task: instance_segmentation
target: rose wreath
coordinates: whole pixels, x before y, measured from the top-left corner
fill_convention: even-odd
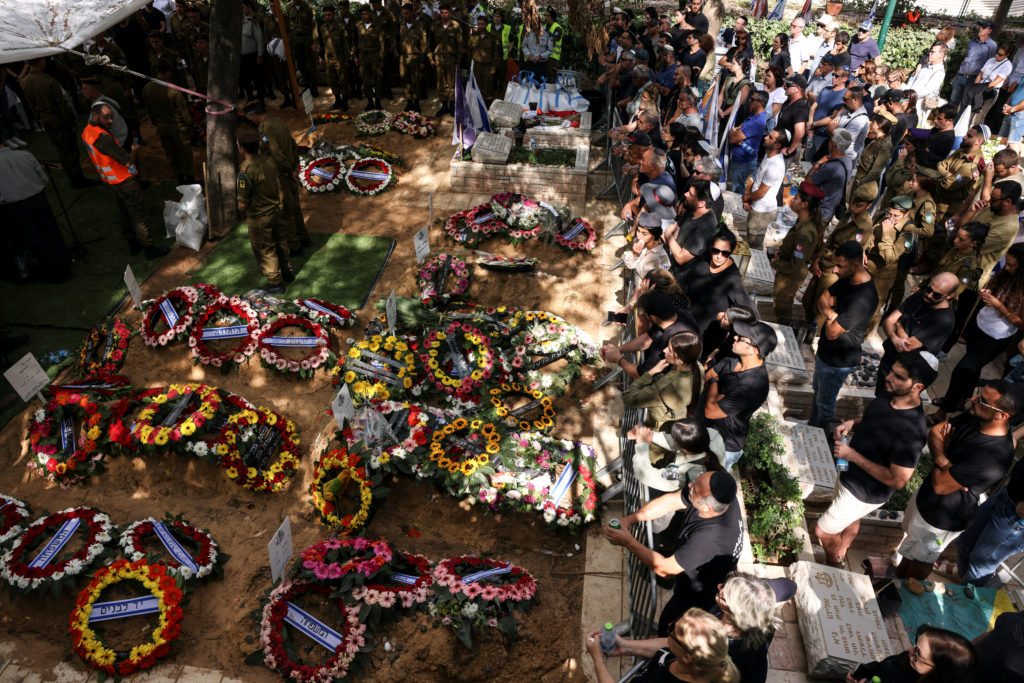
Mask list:
[[[195,286],[183,286],[169,291],[151,303],[142,320],[141,336],[145,344],[152,347],[164,346],[173,340],[182,341],[187,338],[195,316],[204,300],[214,300],[221,296],[221,292],[211,285],[200,284]]]
[[[555,243],[571,252],[576,251],[591,252],[596,245],[597,234],[594,228],[587,222],[578,217],[570,222],[565,230],[552,232]]]
[[[499,420],[511,427],[527,431],[532,430],[546,434],[553,428],[556,414],[552,404],[552,399],[537,389],[531,389],[513,382],[507,382],[488,390],[491,406],[480,415],[483,420],[494,421]],[[515,409],[508,409],[505,404],[509,397],[517,395],[529,397],[532,401]],[[532,421],[525,416],[540,408],[540,415]]]
[[[509,240],[512,244],[517,245],[529,239],[538,237],[545,227],[545,220],[550,221],[550,214],[538,203],[522,195],[514,193],[501,193],[492,196],[489,206],[492,213],[507,226],[507,232]]]
[[[370,110],[359,114],[356,118],[356,130],[359,135],[370,136],[381,135],[391,130],[394,117],[388,112],[381,110]]]
[[[373,404],[372,408],[385,418],[391,431],[400,442],[382,447],[379,452],[370,453],[365,463],[370,470],[391,474],[400,473],[413,474],[426,452],[432,431],[431,420],[434,410],[415,404],[390,401],[384,401]],[[349,448],[353,448],[358,440],[352,430],[346,429],[340,434]]]
[[[168,446],[181,453],[184,449],[184,444],[217,413],[223,403],[217,388],[202,384],[172,384],[164,390],[141,400],[145,406],[138,412],[132,431],[137,441],[144,449],[153,450]],[[162,410],[167,407],[171,409],[165,416]]]
[[[292,315],[282,315],[262,329],[258,340],[260,359],[263,366],[283,374],[294,374],[303,379],[312,378],[316,370],[327,362],[331,353],[329,348],[330,340],[328,333],[321,325],[306,318]],[[301,337],[275,337],[279,331],[290,327],[302,328],[310,332],[313,336]],[[301,359],[291,359],[284,356],[279,349],[289,348],[312,349]],[[315,341],[314,345],[300,345],[290,346],[288,341],[297,339]]]
[[[367,626],[359,621],[359,608],[345,606],[342,601],[328,598],[333,589],[325,584],[292,582],[286,579],[272,591],[262,613],[260,632],[263,662],[269,668],[279,673],[283,678],[320,683],[327,683],[346,676],[355,657],[365,646],[364,634]],[[331,630],[324,639],[323,633],[325,624],[313,628],[322,636],[315,641],[331,652],[330,658],[320,664],[304,664],[300,659],[303,648],[290,638],[291,634],[304,631],[300,628],[285,629],[285,621],[309,624],[310,617],[293,602],[307,595],[320,595],[338,615],[331,623],[341,623],[340,634]]]
[[[155,387],[132,393],[119,400],[111,409],[109,417],[106,438],[123,450],[132,451],[137,449],[139,445],[135,438],[134,431],[137,425],[134,419],[137,414],[135,411],[140,410],[153,397],[164,392],[166,388],[160,387]]]
[[[433,578],[429,561],[425,557],[397,551],[387,567],[388,571],[367,579],[362,586],[356,588],[352,593],[352,599],[370,607],[371,613],[369,621],[375,621],[375,610],[392,611],[397,618],[397,608],[407,609],[426,603],[434,594],[431,588]],[[390,574],[387,579],[382,577],[386,574]]]
[[[92,329],[87,336],[85,341],[77,352],[78,360],[77,364],[79,375],[84,378],[107,377],[114,375],[123,365],[129,342],[131,336],[131,332],[125,323],[118,318],[114,318],[110,324],[102,324]],[[97,349],[101,351],[98,360],[94,360]]]
[[[596,363],[599,358],[596,347],[579,329],[556,315],[542,311],[518,311],[512,322],[515,333],[510,342],[514,352],[510,361],[511,373],[530,389],[539,389],[550,395],[561,395],[574,380],[580,376],[582,366]],[[568,362],[564,368],[556,373],[544,373],[543,368],[563,358]],[[541,357],[533,360],[533,356]]]
[[[25,593],[57,583],[51,590],[58,594],[62,583],[71,582],[104,554],[114,529],[108,516],[96,509],[85,507],[76,507],[54,513],[33,522],[0,559],[0,576],[12,586]],[[83,524],[87,527],[86,537],[75,554],[54,562],[64,545],[74,536],[77,528]],[[34,557],[30,557],[42,539],[54,531],[54,536]]]
[[[499,219],[491,209],[490,205],[483,204],[471,209],[453,214],[446,220],[444,228],[447,236],[454,241],[469,247],[475,246],[484,240],[507,229],[506,224]]]
[[[339,355],[338,363],[332,371],[334,385],[349,384],[353,400],[358,403],[403,396],[418,380],[413,350],[415,343],[412,337],[374,335],[351,346],[346,354]]]
[[[515,640],[518,629],[513,610],[527,612],[536,601],[537,583],[526,569],[507,562],[470,556],[446,558],[435,566],[433,576],[436,599],[429,607],[430,615],[441,617],[442,624],[451,629],[460,641],[468,647],[472,647],[472,630],[482,631],[494,627],[510,640]]]
[[[29,519],[30,513],[28,506],[20,500],[0,494],[0,546],[15,538],[23,532],[23,523]]]
[[[179,637],[183,611],[181,607],[183,593],[164,566],[148,564],[143,560],[131,562],[121,559],[109,566],[100,569],[79,596],[69,620],[69,630],[72,636],[75,652],[91,667],[116,677],[129,676],[149,668],[169,653],[171,643]],[[118,652],[106,645],[94,630],[92,623],[112,618],[104,613],[115,608],[113,603],[96,603],[106,588],[121,582],[132,582],[140,584],[155,599],[142,614],[155,613],[159,615],[158,624],[150,634],[148,642],[135,646],[128,652]],[[150,602],[143,599],[128,603],[136,606],[141,602]]]
[[[393,166],[383,159],[367,158],[357,161],[351,165],[345,176],[346,187],[354,194],[360,196],[373,196],[378,195],[394,183],[395,177]]]
[[[506,510],[514,512],[541,512],[546,522],[554,528],[561,527],[575,528],[594,520],[598,501],[597,486],[595,478],[596,457],[592,448],[584,443],[553,439],[534,432],[523,432],[509,435],[505,442],[509,447],[504,448],[495,460],[495,472],[490,478],[490,486],[481,487],[476,498],[494,510]],[[541,471],[550,474],[548,485],[536,484],[535,480]]]
[[[233,368],[237,370],[239,365],[247,360],[256,350],[261,326],[258,315],[249,304],[236,296],[229,298],[222,295],[216,299],[198,315],[189,342],[196,364],[211,365],[222,368],[222,372],[226,372]],[[233,347],[223,352],[215,351],[208,346],[209,342],[217,338],[238,339]],[[211,327],[207,332],[206,323],[212,321],[221,322],[225,319],[237,323],[229,327]],[[239,337],[225,336],[229,334],[239,334]]]
[[[419,357],[429,379],[437,390],[448,396],[463,400],[470,399],[485,381],[500,381],[506,373],[501,361],[497,359],[489,336],[470,323],[454,321],[442,330],[431,331],[423,342]],[[468,343],[472,350],[463,359],[461,341]],[[449,361],[444,361],[445,356],[449,357]],[[456,375],[451,377],[449,370]]]
[[[468,291],[470,281],[471,269],[463,259],[451,254],[440,253],[426,260],[419,272],[417,279],[417,285],[421,291],[420,298],[422,303],[429,306],[435,303],[447,303],[454,298],[459,298]],[[449,274],[456,280],[451,291],[445,291]]]
[[[301,451],[295,425],[292,421],[272,411],[261,407],[256,410],[244,409],[229,417],[216,446],[216,453],[221,459],[221,467],[226,471],[226,475],[237,484],[256,491],[269,491],[278,492],[283,490],[300,465]],[[277,458],[273,459],[274,451],[278,451]]]
[[[426,117],[421,113],[412,111],[403,111],[395,114],[392,124],[392,127],[401,133],[413,136],[419,138],[425,138],[433,135],[435,131],[430,118]]]
[[[293,302],[300,307],[305,315],[315,322],[322,324],[327,324],[341,327],[355,325],[356,317],[345,307],[312,297],[301,298]]]
[[[314,467],[314,479],[310,488],[312,503],[319,515],[321,523],[333,527],[339,528],[346,534],[357,531],[367,523],[376,497],[381,500],[387,493],[387,489],[376,489],[364,466],[360,466],[360,456],[345,449],[333,449],[323,454]],[[357,486],[359,495],[359,509],[350,514],[342,514],[338,507],[345,489],[351,485]]]
[[[363,537],[341,538],[334,537],[314,544],[304,549],[294,567],[296,579],[303,581],[319,582],[338,585],[342,578],[352,576],[352,582],[347,585],[362,585],[365,580],[374,577],[387,568],[393,557],[392,551],[388,543],[384,540],[373,541]]]
[[[106,412],[88,393],[73,391],[56,391],[43,408],[37,410],[29,427],[29,448],[32,456],[27,463],[30,470],[34,470],[41,476],[60,485],[65,488],[84,479],[100,470],[105,453],[100,449],[105,443],[103,426]]]
[[[162,554],[156,556],[172,578],[180,577],[184,580],[205,578],[216,570],[219,575],[226,556],[218,554],[218,546],[209,532],[194,526],[182,519],[170,518],[162,522],[151,517],[133,523],[123,530],[119,539],[122,554],[132,562],[147,560],[146,540],[153,537],[159,539],[169,557],[163,561]],[[191,550],[178,540],[182,539],[196,550]]]
[[[501,437],[493,423],[486,423],[479,419],[471,421],[464,418],[457,418],[447,425],[435,431],[431,438],[429,461],[424,463],[424,472],[435,477],[454,497],[461,497],[476,484],[486,482],[486,476],[494,471],[490,465],[492,457],[499,452]],[[466,432],[465,438],[457,435]]]
[[[300,183],[310,193],[324,193],[336,190],[342,182],[345,174],[345,165],[343,159],[335,155],[326,155],[313,158],[300,163],[299,174]]]

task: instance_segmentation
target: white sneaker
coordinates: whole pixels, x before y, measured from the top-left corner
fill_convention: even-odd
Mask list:
[[[25,147],[29,144],[17,136],[12,136],[14,137],[9,138],[9,142],[13,142],[22,147]]]

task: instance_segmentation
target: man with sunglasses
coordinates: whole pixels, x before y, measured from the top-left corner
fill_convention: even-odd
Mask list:
[[[987,207],[980,208],[984,202],[976,202],[963,208],[953,219],[956,226],[961,228],[974,220],[988,226],[989,231],[979,251],[979,267],[982,273],[979,289],[984,287],[994,266],[1001,260],[1015,240],[1019,228],[1018,209],[1021,198],[1021,186],[1013,180],[1005,180],[994,184]]]
[[[877,58],[880,54],[878,43],[871,35],[873,25],[871,20],[867,19],[859,25],[856,39],[853,44],[849,49],[850,57],[850,63],[849,67],[854,73],[858,69],[863,62]]]
[[[917,350],[900,353],[885,381],[885,391],[869,404],[861,418],[844,422],[835,429],[835,458],[847,460],[849,469],[841,472],[835,484],[835,492],[830,506],[817,522],[815,533],[826,552],[826,564],[838,567],[844,566],[847,551],[858,533],[862,518],[888,501],[894,492],[904,487],[913,474],[925,443],[927,428],[920,395],[937,377],[938,360],[931,354]],[[840,439],[853,431],[853,436],[848,445]]]
[[[928,435],[929,448],[935,459],[935,465],[908,505],[903,521],[904,537],[896,552],[903,558],[896,569],[901,578],[913,577],[921,580],[926,578],[942,552],[970,526],[978,510],[982,494],[1001,480],[1013,464],[1014,444],[1009,423],[1024,404],[1024,388],[1004,380],[988,380],[971,399],[969,410],[950,421],[942,421],[931,428]],[[961,566],[961,576],[965,573],[966,566]]]
[[[744,526],[736,495],[737,481],[727,472],[705,472],[688,486],[654,499],[632,514],[621,518],[621,529],[604,526],[604,535],[612,544],[623,546],[660,577],[675,577],[674,593],[659,617],[658,636],[667,637],[670,625],[692,606],[707,610],[714,606],[717,588],[736,567],[742,546]],[[675,552],[667,557],[637,541],[629,530],[633,524],[656,519],[679,512],[680,522]]]
[[[880,362],[875,395],[880,395],[884,389],[884,381],[901,352],[922,349],[936,355],[942,351],[942,346],[954,328],[955,315],[950,303],[959,291],[960,279],[951,272],[942,272],[937,274],[921,289],[913,293],[885,318],[882,325],[886,338],[883,344],[884,353]]]

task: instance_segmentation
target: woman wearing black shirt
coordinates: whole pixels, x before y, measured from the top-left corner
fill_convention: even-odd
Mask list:
[[[779,66],[782,70],[787,78],[793,74],[791,58],[789,51],[789,36],[785,33],[778,33],[773,40],[771,56],[769,63],[770,66]]]
[[[977,657],[974,648],[968,640],[959,634],[925,624],[917,629],[916,644],[905,652],[891,656],[879,662],[864,663],[849,672],[846,677],[847,683],[868,683],[875,675],[885,683],[974,683],[976,679]]]
[[[718,314],[737,304],[753,308],[753,303],[743,286],[742,277],[732,258],[737,242],[735,234],[728,230],[721,230],[716,234],[709,252],[709,259],[701,261],[686,271],[680,285],[690,300],[690,309],[701,331],[702,341],[713,349],[721,342],[724,332],[718,322]]]

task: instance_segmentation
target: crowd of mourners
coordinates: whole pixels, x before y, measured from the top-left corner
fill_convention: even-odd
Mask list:
[[[601,356],[632,378],[621,397],[626,407],[646,409],[646,423],[631,429],[633,474],[650,489],[652,501],[603,532],[611,543],[625,547],[673,590],[658,619],[658,638],[636,642],[618,636],[612,655],[650,658],[632,681],[765,681],[777,603],[793,597],[794,584],[736,572],[744,531],[732,470],[743,454],[749,423],[769,396],[768,359],[779,336],[760,316],[737,265],[737,244],[767,250],[775,276],[770,308],[777,324],[791,326],[814,353],[813,402],[808,424],[827,429],[839,471],[833,500],[812,529],[830,566],[850,568],[846,556],[863,519],[908,484],[927,446],[932,461],[903,515],[904,536],[893,559],[899,578],[925,580],[945,549],[956,546],[958,579],[966,586],[999,586],[999,563],[1024,550],[1024,465],[1013,465],[1018,425],[1024,418],[1024,372],[1011,369],[1003,379],[979,379],[985,366],[1013,349],[1024,323],[1024,241],[1019,224],[1023,181],[1018,154],[1024,122],[1024,37],[993,37],[994,23],[983,19],[965,35],[943,27],[913,72],[884,64],[869,20],[850,33],[822,14],[812,35],[798,15],[772,42],[771,54],[754,54],[746,17],[726,18],[729,26],[714,36],[697,0],[668,16],[648,7],[641,18],[621,10],[612,17],[599,75],[620,115],[610,137],[632,186],[621,213],[632,239],[622,262],[631,271],[630,296],[605,324],[636,323],[637,335],[623,345],[605,345]],[[1024,617],[1009,613],[974,644],[955,632],[923,627],[913,649],[879,663],[863,663],[847,676],[853,681],[1023,680]],[[856,419],[836,420],[837,397],[854,372],[853,385],[874,388],[875,397]],[[944,396],[923,400],[942,362],[957,343],[964,346]],[[876,377],[864,377],[861,347],[874,330],[883,341]],[[599,631],[586,639],[601,681],[612,680],[602,659]],[[735,192],[746,214],[725,227],[726,192]],[[651,523],[655,541],[650,548],[628,531],[637,522]],[[946,62],[956,40],[969,41],[961,64]],[[948,98],[942,95],[947,70],[956,70]],[[981,147],[996,142],[999,150],[987,160]]]

